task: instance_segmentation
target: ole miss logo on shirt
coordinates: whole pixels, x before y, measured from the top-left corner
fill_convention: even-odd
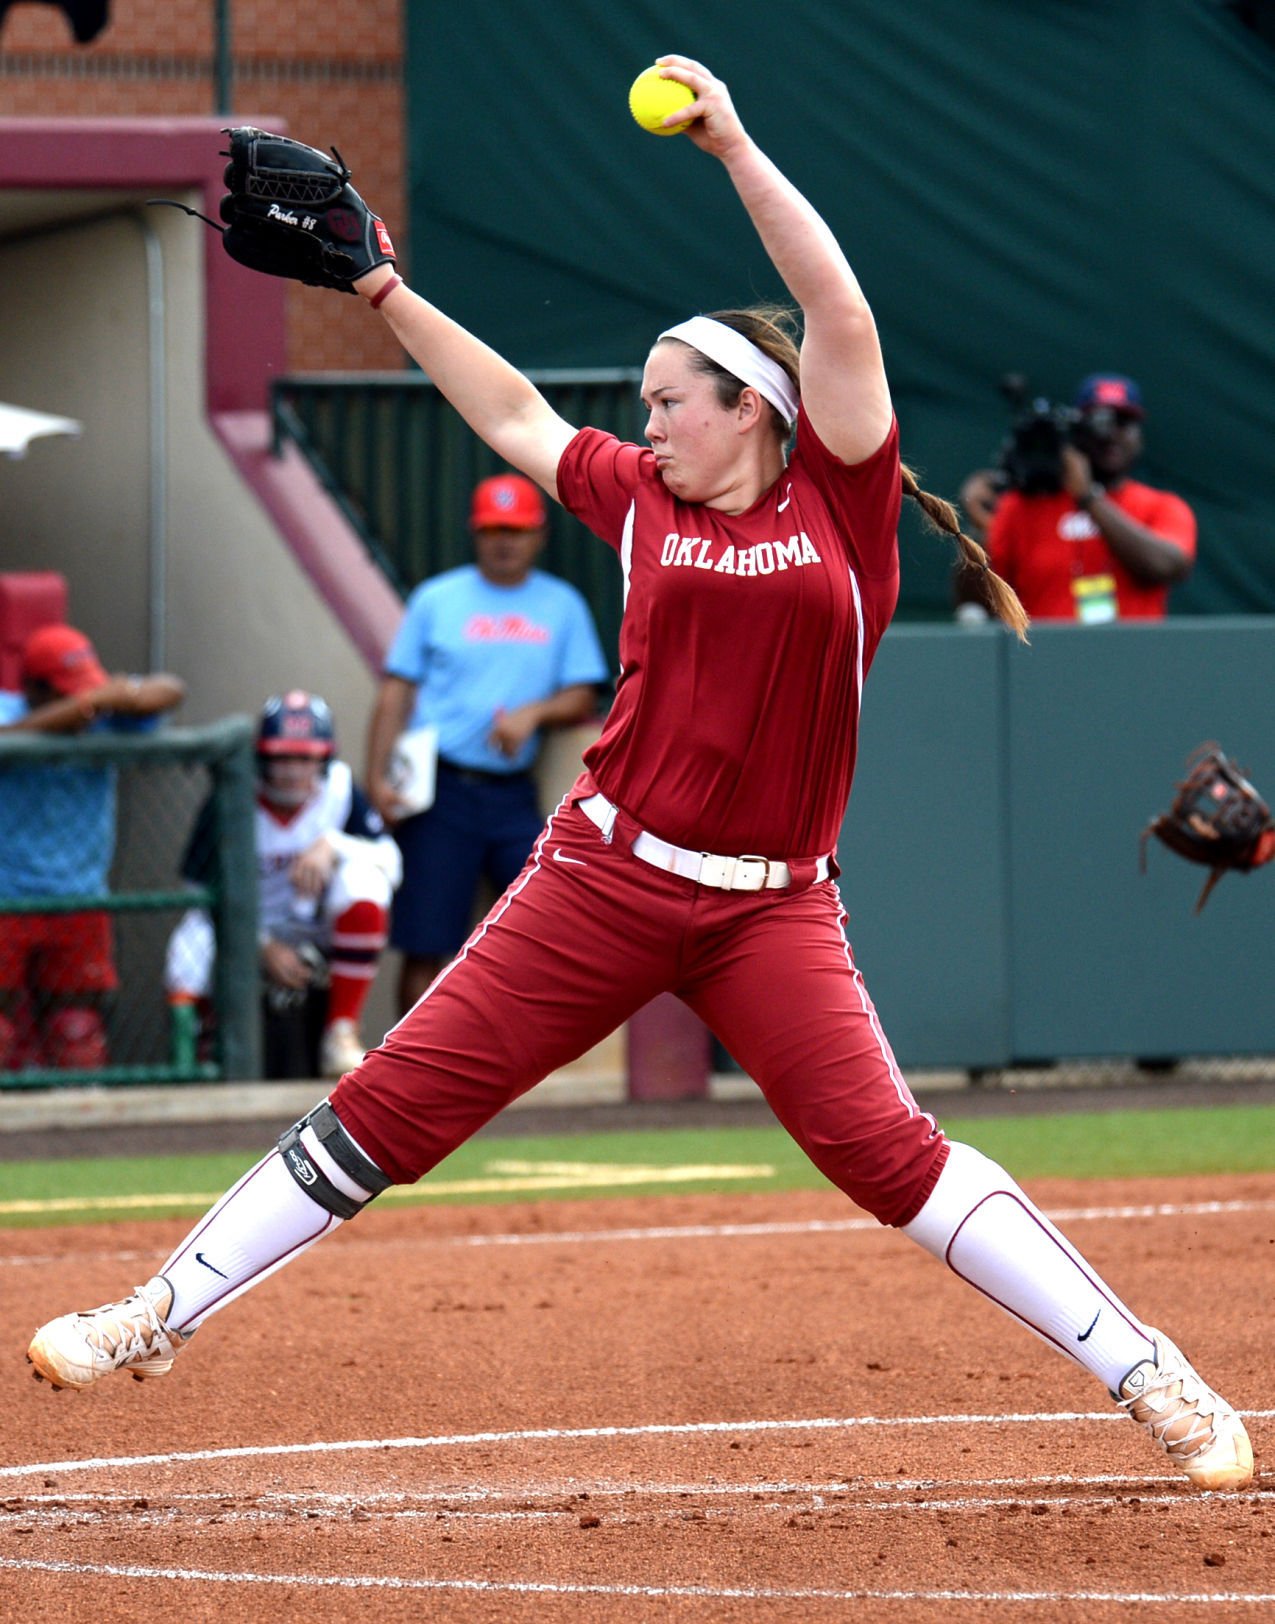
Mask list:
[[[480,613],[470,617],[465,626],[464,635],[467,642],[506,642],[546,644],[551,640],[550,628],[537,624],[517,612],[501,615]]]

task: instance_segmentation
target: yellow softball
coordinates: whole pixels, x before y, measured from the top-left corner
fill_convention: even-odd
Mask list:
[[[629,108],[634,119],[644,129],[659,136],[673,136],[687,129],[691,120],[668,127],[661,127],[661,121],[696,99],[696,93],[688,87],[674,80],[662,78],[659,65],[646,68],[634,81],[629,92]]]

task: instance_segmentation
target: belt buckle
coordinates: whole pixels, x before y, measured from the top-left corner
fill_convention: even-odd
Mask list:
[[[728,891],[757,892],[766,887],[772,861],[764,856],[748,854],[737,857],[700,853],[701,863],[698,879],[700,885]]]
[[[766,888],[772,862],[768,858],[755,854],[744,854],[730,861],[734,870],[730,874],[727,883],[730,889],[747,892],[758,891]]]

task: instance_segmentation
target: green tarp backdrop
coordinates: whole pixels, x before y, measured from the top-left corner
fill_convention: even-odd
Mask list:
[[[479,6],[408,5],[411,276],[422,291],[522,366],[639,365],[659,327],[690,313],[782,294],[721,168],[682,139],[653,139],[628,118],[627,85],[661,51],[696,55],[727,79],[750,132],[826,215],[861,279],[880,322],[907,457],[931,488],[952,496],[965,472],[994,458],[1011,413],[998,388],[1003,373],[1025,373],[1033,393],[1065,400],[1088,370],[1126,370],[1142,381],[1150,410],[1142,478],[1178,490],[1198,511],[1201,562],[1173,604],[1178,613],[1275,611],[1275,520],[1267,498],[1275,425],[1275,50],[1216,0],[787,0],[684,0],[680,6],[576,0],[487,0]],[[934,616],[949,608],[948,551],[910,525],[904,532],[904,614]]]

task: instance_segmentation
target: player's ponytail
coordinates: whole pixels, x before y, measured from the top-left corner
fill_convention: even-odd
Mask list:
[[[955,509],[950,503],[922,489],[911,469],[901,464],[902,492],[917,504],[932,529],[951,536],[956,540],[964,566],[977,572],[982,593],[991,612],[1016,634],[1026,644],[1029,618],[1014,589],[992,569],[983,547],[963,532]]]

